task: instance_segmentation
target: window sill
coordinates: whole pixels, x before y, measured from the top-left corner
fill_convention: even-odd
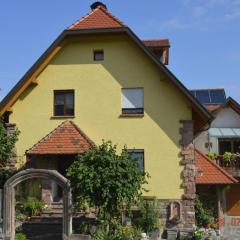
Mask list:
[[[75,118],[75,116],[52,116],[51,119],[71,119]]]
[[[118,117],[123,118],[143,118],[144,116],[144,114],[122,114]]]

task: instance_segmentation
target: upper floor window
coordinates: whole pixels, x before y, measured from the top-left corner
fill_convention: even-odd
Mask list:
[[[74,116],[74,90],[55,90],[54,93],[54,116]]]
[[[94,56],[94,61],[100,61],[104,60],[104,51],[102,50],[96,50],[93,52]]]
[[[240,139],[236,138],[219,138],[219,154],[222,155],[226,152],[236,153],[240,153]]]
[[[144,113],[143,92],[143,88],[123,88],[122,91],[122,114],[142,114]]]
[[[140,149],[136,150],[135,149],[131,150],[127,150],[129,155],[130,155],[130,157],[138,162],[139,169],[143,171],[144,171],[144,150]]]

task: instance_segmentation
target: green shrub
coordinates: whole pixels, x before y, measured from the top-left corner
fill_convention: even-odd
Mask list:
[[[37,198],[28,198],[28,199],[25,204],[25,210],[28,214],[28,216],[34,216],[39,215],[42,211],[45,205],[44,201],[36,199]]]
[[[10,134],[9,135],[0,117],[0,163],[1,165],[5,165],[7,161],[10,157],[14,156],[13,149],[18,139],[18,135],[20,134],[19,130],[16,129],[16,131]]]
[[[45,205],[44,201],[36,199],[37,198],[28,198],[27,201],[19,202],[16,203],[16,208],[15,206],[16,212],[18,217],[21,218],[24,216],[26,216],[30,217],[39,215],[42,211]]]
[[[93,240],[133,240],[138,240],[141,238],[141,234],[142,230],[137,228],[135,228],[132,226],[123,226],[119,223],[115,223],[115,228],[111,228],[115,230],[109,232],[105,230],[107,229],[105,228],[100,228],[97,232],[93,237]]]
[[[151,233],[157,226],[158,228],[159,216],[158,210],[157,210],[153,201],[143,200],[139,205],[139,211],[133,212],[133,216],[131,220],[131,221],[133,225],[134,226],[141,229],[145,232],[147,233]]]
[[[214,219],[215,211],[214,205],[213,207],[211,203],[211,206],[204,206],[202,202],[200,201],[199,196],[196,196],[195,203],[195,214],[198,227],[199,226],[205,226],[209,224],[213,225],[215,223]]]
[[[101,218],[105,220],[110,220],[121,215],[123,206],[129,211],[136,199],[140,199],[142,192],[146,190],[142,186],[147,183],[148,174],[140,169],[137,162],[132,159],[125,146],[120,154],[118,153],[116,145],[113,145],[111,141],[104,142],[99,146],[94,146],[88,151],[78,156],[78,157],[67,170],[67,175],[71,182],[74,205],[76,209],[81,210],[84,204],[88,204],[90,207],[94,206],[99,209],[98,213]]]
[[[230,152],[225,152],[223,155],[223,159],[222,157],[223,161],[227,162],[231,161],[233,154]]]
[[[204,231],[200,229],[197,229],[194,233],[194,239],[197,240],[201,240],[202,239],[204,235]]]
[[[0,171],[0,188],[3,188],[4,185],[8,178],[9,178],[14,175],[14,173],[17,171],[11,168],[1,168]]]
[[[25,234],[23,233],[16,233],[15,238],[15,240],[27,240],[27,238]]]

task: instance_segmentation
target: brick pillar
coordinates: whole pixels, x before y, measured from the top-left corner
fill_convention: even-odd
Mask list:
[[[183,120],[181,121],[182,127],[180,131],[182,137],[181,141],[182,149],[182,153],[181,151],[182,157],[181,164],[184,168],[182,172],[182,185],[184,189],[184,193],[182,196],[182,212],[183,224],[185,228],[192,228],[195,223],[195,203],[194,205],[196,194],[195,171],[195,162],[194,149],[193,140],[194,136],[193,129],[193,121],[189,120]]]

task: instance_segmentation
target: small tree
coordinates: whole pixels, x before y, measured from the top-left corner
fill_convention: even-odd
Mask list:
[[[17,129],[14,133],[8,134],[7,131],[4,126],[2,121],[0,119],[0,164],[2,164],[4,165],[7,161],[13,154],[13,151],[12,151],[18,139],[19,132]]]
[[[66,175],[70,178],[72,187],[73,199],[76,207],[81,207],[85,202],[90,206],[95,206],[99,211],[105,220],[110,220],[115,217],[119,217],[124,207],[129,210],[134,201],[140,198],[143,189],[141,185],[147,183],[146,178],[148,174],[139,169],[137,161],[131,158],[127,152],[125,147],[121,153],[122,154],[117,154],[116,145],[112,145],[111,141],[104,142],[99,147],[95,146],[90,150],[77,158],[69,168]]]
[[[8,135],[7,131],[4,126],[3,123],[0,118],[0,188],[2,188],[7,179],[13,175],[15,171],[14,169],[6,168],[7,162],[9,158],[13,156],[13,149],[18,139],[19,132],[18,130],[13,133],[9,134]]]

